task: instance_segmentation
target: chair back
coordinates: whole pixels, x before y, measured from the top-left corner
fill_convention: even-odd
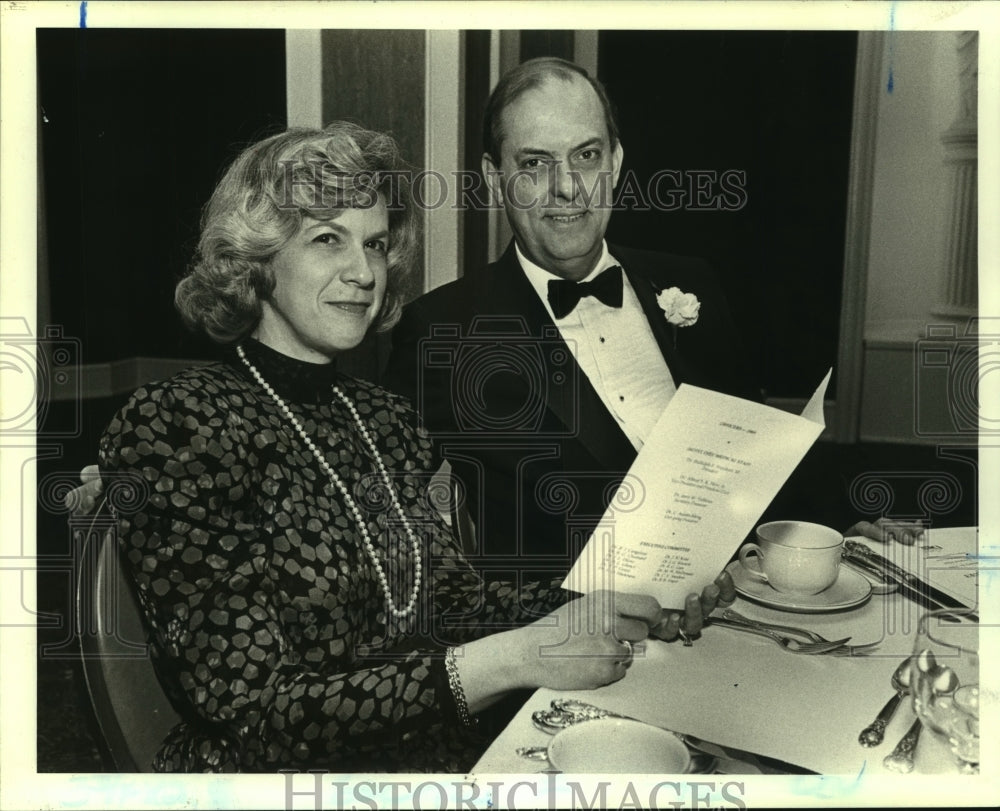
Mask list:
[[[113,522],[100,510],[90,524],[83,541],[77,585],[77,629],[86,683],[101,732],[118,772],[151,772],[154,756],[170,730],[180,719],[159,682],[151,661],[140,608],[130,579],[122,567]]]

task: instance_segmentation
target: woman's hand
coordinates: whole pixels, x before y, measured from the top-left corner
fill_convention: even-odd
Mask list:
[[[458,649],[456,663],[470,711],[474,713],[489,705],[505,693],[515,689],[546,687],[565,690],[592,689],[622,679],[632,662],[633,646],[647,638],[650,627],[660,618],[661,608],[654,598],[644,595],[598,591],[572,600],[544,617],[524,627],[502,632],[465,644]]]
[[[686,597],[683,615],[678,611],[664,609],[660,617],[650,630],[651,635],[662,640],[671,641],[679,637],[696,637],[704,626],[705,620],[717,606],[725,607],[731,605],[735,600],[736,595],[735,586],[731,575],[724,571],[718,575],[713,583],[706,586],[700,596],[694,592]]]
[[[596,591],[571,601],[545,617],[522,629],[526,672],[531,682],[528,686],[561,689],[592,689],[622,678],[631,664],[634,645],[646,639],[651,626],[659,619],[661,608],[655,599],[647,595]]]
[[[683,635],[697,637],[707,616],[718,606],[730,605],[737,594],[731,576],[724,571],[699,594],[688,595],[683,613],[663,609],[653,597],[639,594],[596,591],[573,600],[530,625],[489,636],[463,645],[456,661],[470,711],[474,713],[492,703],[503,694],[513,689],[546,687],[561,690],[595,689],[623,678],[631,665],[634,647],[651,635],[668,641]]]

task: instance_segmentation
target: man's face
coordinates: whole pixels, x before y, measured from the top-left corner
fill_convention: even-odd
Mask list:
[[[580,76],[569,81],[550,76],[543,84],[522,94],[502,112],[502,139],[499,168],[485,155],[482,168],[497,199],[502,202],[519,248],[535,264],[563,278],[580,280],[590,272],[601,255],[602,243],[611,213],[611,200],[623,157],[620,143],[612,149],[602,106],[594,89]]]

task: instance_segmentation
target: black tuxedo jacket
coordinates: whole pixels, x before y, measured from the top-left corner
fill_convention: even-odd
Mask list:
[[[513,243],[499,261],[422,296],[407,306],[393,334],[393,349],[383,381],[388,388],[410,397],[465,489],[469,510],[477,528],[477,562],[490,569],[527,574],[528,579],[567,570],[596,524],[637,453],[576,362],[517,261]],[[753,385],[727,305],[710,267],[704,260],[608,246],[630,280],[676,384],[690,384],[760,401],[760,391]],[[698,297],[701,307],[697,324],[680,329],[668,324],[655,299],[658,291],[675,286]]]

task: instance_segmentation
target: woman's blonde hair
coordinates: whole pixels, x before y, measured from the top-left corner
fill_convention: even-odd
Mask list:
[[[417,221],[409,193],[408,175],[393,137],[346,122],[335,122],[322,129],[293,128],[249,146],[233,161],[202,212],[200,241],[189,273],[177,285],[174,302],[186,323],[221,343],[237,341],[249,334],[261,318],[261,302],[272,294],[275,282],[270,261],[300,229],[303,217],[330,219],[348,207],[367,207],[380,198],[387,206],[389,218],[389,244],[385,298],[374,326],[379,331],[389,330],[398,320],[407,278],[413,271],[418,245]]]

